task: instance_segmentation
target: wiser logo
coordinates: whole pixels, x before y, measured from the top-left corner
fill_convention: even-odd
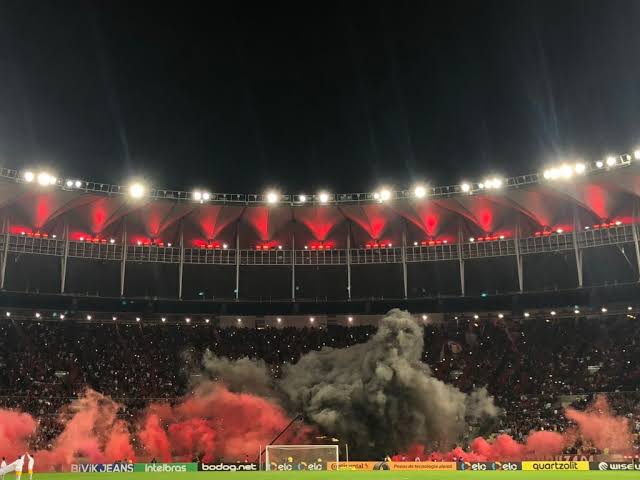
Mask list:
[[[640,471],[640,463],[611,462],[603,462],[605,461],[597,463],[597,469],[601,471],[630,471],[634,470],[636,471]]]

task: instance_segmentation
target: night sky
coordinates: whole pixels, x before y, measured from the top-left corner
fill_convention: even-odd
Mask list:
[[[132,174],[146,176],[154,186],[189,190],[197,186],[220,192],[262,192],[272,186],[289,193],[314,192],[322,187],[336,193],[371,190],[383,183],[400,188],[419,180],[442,186],[495,174],[515,175],[539,170],[548,162],[564,158],[589,158],[632,150],[640,140],[640,2],[634,0],[409,2],[299,2],[294,5],[264,1],[256,9],[243,2],[232,8],[225,2],[137,2],[0,0],[0,165],[16,168],[46,165],[59,175],[109,182],[125,182]]]

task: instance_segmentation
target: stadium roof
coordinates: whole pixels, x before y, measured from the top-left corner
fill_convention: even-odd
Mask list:
[[[565,180],[537,179],[533,182],[507,182],[505,188],[479,189],[476,183],[469,193],[456,192],[450,195],[430,195],[437,189],[430,189],[424,199],[394,191],[388,201],[374,198],[375,193],[362,200],[336,195],[342,201],[331,201],[326,204],[285,201],[271,203],[260,201],[194,200],[191,196],[174,198],[145,195],[139,198],[112,192],[103,193],[85,188],[68,188],[63,184],[43,186],[36,181],[28,182],[6,176],[0,183],[0,214],[8,223],[11,234],[33,234],[62,237],[67,225],[70,240],[97,239],[121,243],[125,229],[128,244],[175,243],[183,231],[186,247],[232,244],[238,231],[243,248],[265,245],[274,248],[281,245],[291,248],[295,236],[295,248],[316,244],[337,247],[345,247],[346,225],[351,229],[354,246],[399,244],[406,224],[408,242],[434,241],[449,243],[474,241],[487,238],[512,237],[518,227],[522,237],[572,231],[575,227],[586,228],[614,222],[631,223],[634,217],[634,206],[640,192],[640,169],[631,162],[611,168],[595,169],[588,174]]]

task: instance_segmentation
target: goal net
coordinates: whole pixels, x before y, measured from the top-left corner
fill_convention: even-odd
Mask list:
[[[327,470],[329,463],[339,462],[339,451],[337,445],[270,445],[266,447],[265,458],[265,470],[284,471],[319,470]]]

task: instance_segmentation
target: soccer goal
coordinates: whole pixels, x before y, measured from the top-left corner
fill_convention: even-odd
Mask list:
[[[339,450],[338,445],[270,445],[266,447],[265,456],[265,470],[290,471],[315,470],[327,470],[330,463],[339,462]]]

